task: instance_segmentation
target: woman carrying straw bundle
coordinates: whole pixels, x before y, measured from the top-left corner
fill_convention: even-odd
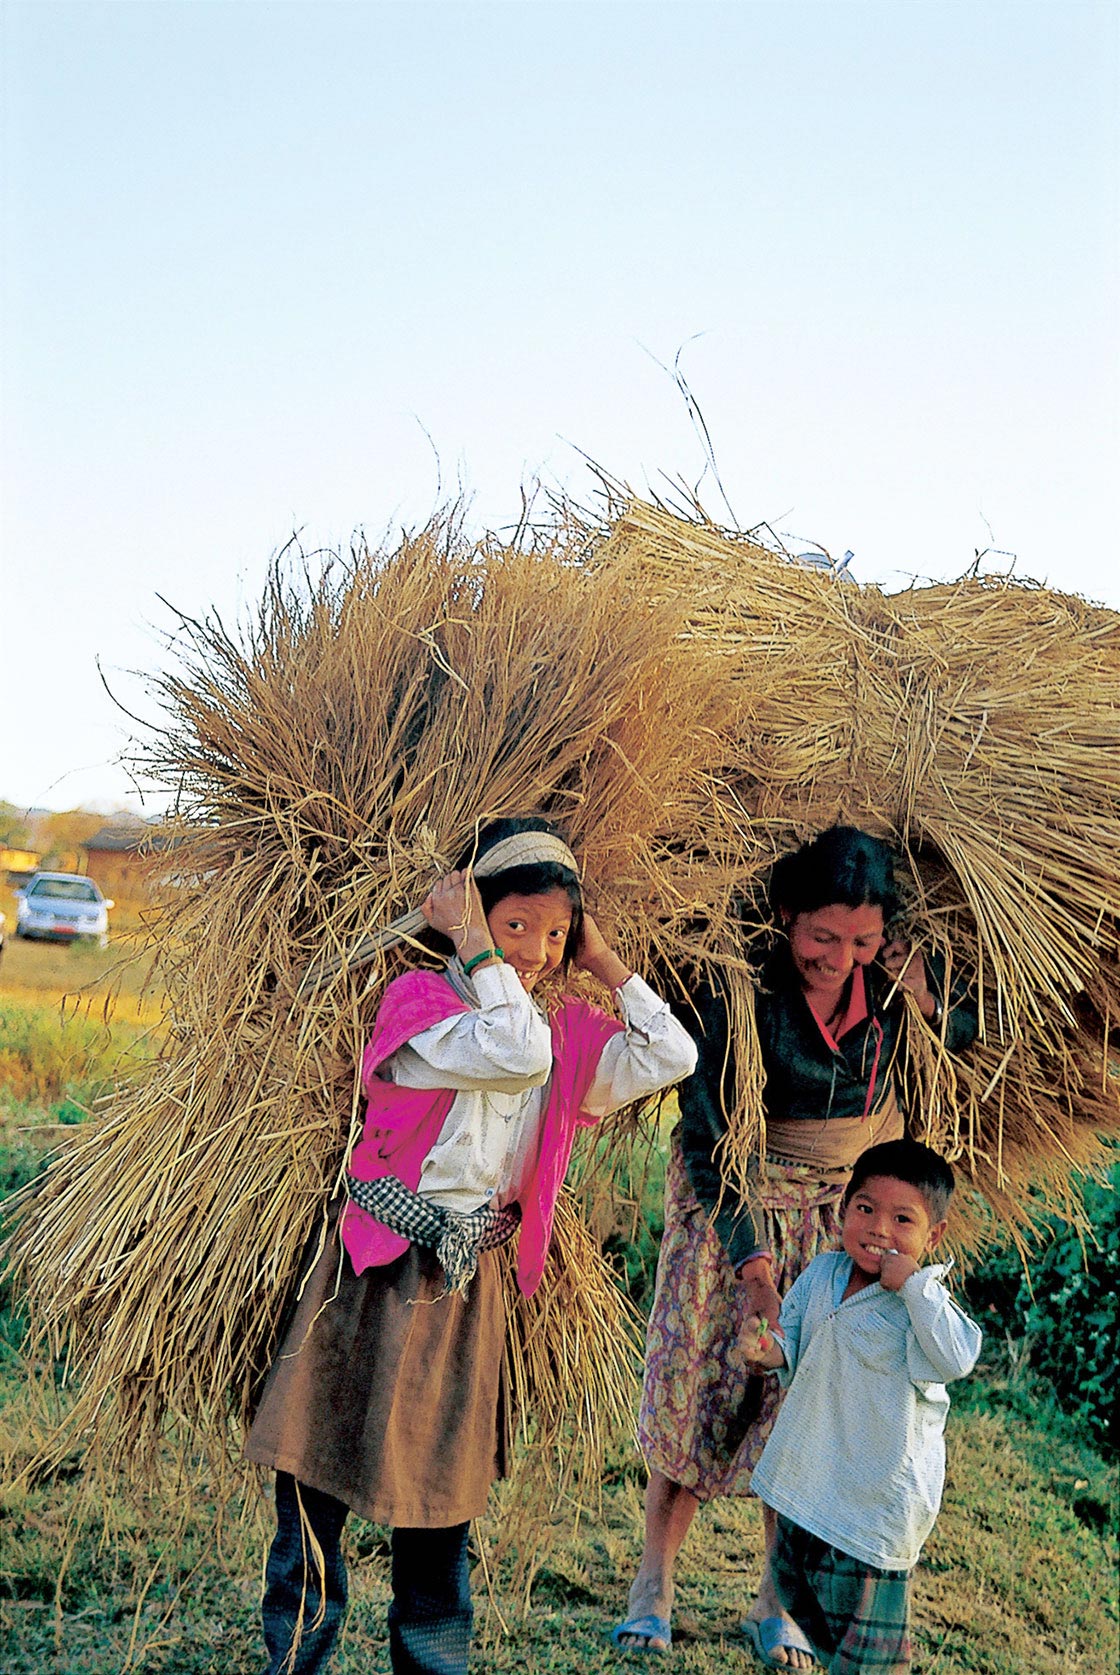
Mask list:
[[[838,1243],[840,1204],[853,1163],[868,1146],[902,1136],[905,1126],[894,1081],[907,1013],[899,988],[905,988],[951,1051],[965,1047],[976,1036],[976,1012],[963,993],[943,1002],[939,976],[907,942],[884,935],[898,908],[891,850],[855,827],[834,827],[777,862],[770,877],[770,902],[783,939],[759,970],[754,1014],[765,1075],[766,1164],[749,1203],[724,1184],[720,1162],[737,1080],[726,999],[716,986],[695,995],[701,1045],[699,1070],[679,1091],[681,1115],[667,1175],[665,1227],[649,1329],[639,1429],[648,1469],[645,1551],[629,1597],[629,1615],[611,1636],[620,1648],[648,1653],[669,1649],[673,1563],[699,1504],[719,1495],[744,1496],[777,1412],[778,1394],[750,1375],[739,1348],[752,1315],[777,1323],[780,1297],[816,1254]],[[780,1606],[766,1563],[758,1597],[742,1627],[762,1662],[774,1668],[812,1669],[810,1644]],[[774,1515],[763,1507],[767,1556],[774,1540]]]
[[[423,904],[423,916],[451,952],[444,971],[412,970],[385,989],[361,1068],[367,1108],[363,1134],[351,1157],[347,1199],[331,1208],[326,1236],[305,1277],[249,1433],[247,1457],[276,1471],[277,1532],[267,1563],[263,1615],[269,1675],[327,1667],[348,1597],[340,1541],[348,1510],[392,1526],[390,1649],[396,1675],[464,1675],[472,1624],[467,1547],[469,1521],[484,1511],[490,1483],[506,1473],[508,1416],[503,1363],[505,1324],[497,1249],[521,1225],[516,1271],[521,1292],[532,1295],[543,1273],[555,1207],[577,1128],[690,1075],[696,1046],[662,1001],[609,947],[583,904],[575,858],[555,829],[536,817],[492,822]],[[623,1020],[573,997],[562,999],[546,1014],[533,998],[544,978],[571,963],[615,992]]]

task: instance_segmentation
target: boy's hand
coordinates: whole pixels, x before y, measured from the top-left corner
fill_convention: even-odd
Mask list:
[[[752,1315],[744,1322],[739,1341],[739,1349],[748,1363],[773,1369],[784,1365],[784,1358],[776,1342],[772,1326],[764,1316]]]
[[[882,1288],[889,1291],[898,1291],[912,1274],[918,1271],[919,1265],[912,1257],[893,1251],[889,1251],[882,1257],[880,1269],[879,1282]]]

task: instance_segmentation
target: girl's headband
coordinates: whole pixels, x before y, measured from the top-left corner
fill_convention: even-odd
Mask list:
[[[469,868],[477,878],[488,878],[514,868],[544,864],[560,865],[579,877],[579,868],[573,853],[563,840],[551,833],[529,831],[515,834],[496,843]],[[377,953],[394,947],[422,930],[426,922],[421,909],[413,909],[381,930],[369,933],[344,954],[324,956],[312,963],[299,983],[297,998],[306,997],[343,969],[355,969],[369,962]]]
[[[579,877],[579,868],[573,853],[564,841],[551,833],[529,831],[515,834],[499,841],[474,863],[470,863],[476,877],[492,877],[501,872],[517,867],[550,863],[560,865]]]

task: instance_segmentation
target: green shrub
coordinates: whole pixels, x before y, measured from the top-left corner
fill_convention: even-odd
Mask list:
[[[1006,1343],[1010,1360],[1049,1382],[1057,1408],[1099,1448],[1115,1452],[1118,1445],[1115,1404],[1115,1359],[1120,1323],[1120,1160],[1113,1165],[1107,1181],[1087,1180],[1082,1183],[1091,1232],[1083,1243],[1076,1229],[1057,1217],[1050,1217],[1031,1251],[1026,1272],[1016,1251],[996,1251],[974,1270],[965,1286],[969,1301],[989,1340]]]
[[[581,1200],[594,1231],[624,1290],[639,1310],[647,1315],[652,1304],[659,1251],[664,1225],[664,1192],[670,1133],[677,1119],[675,1100],[633,1142],[619,1147],[612,1137],[595,1134],[582,1143],[568,1181]]]

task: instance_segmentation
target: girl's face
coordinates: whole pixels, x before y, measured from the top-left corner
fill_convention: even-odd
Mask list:
[[[786,919],[786,925],[793,962],[804,990],[818,999],[839,1002],[842,990],[856,965],[865,966],[875,958],[883,944],[884,928],[882,908],[867,904],[857,907],[832,904]]]
[[[502,897],[487,914],[487,923],[495,945],[503,950],[506,963],[512,966],[526,991],[531,991],[539,980],[561,965],[573,914],[572,904],[566,891],[558,886],[544,893],[530,895],[512,894]]]

